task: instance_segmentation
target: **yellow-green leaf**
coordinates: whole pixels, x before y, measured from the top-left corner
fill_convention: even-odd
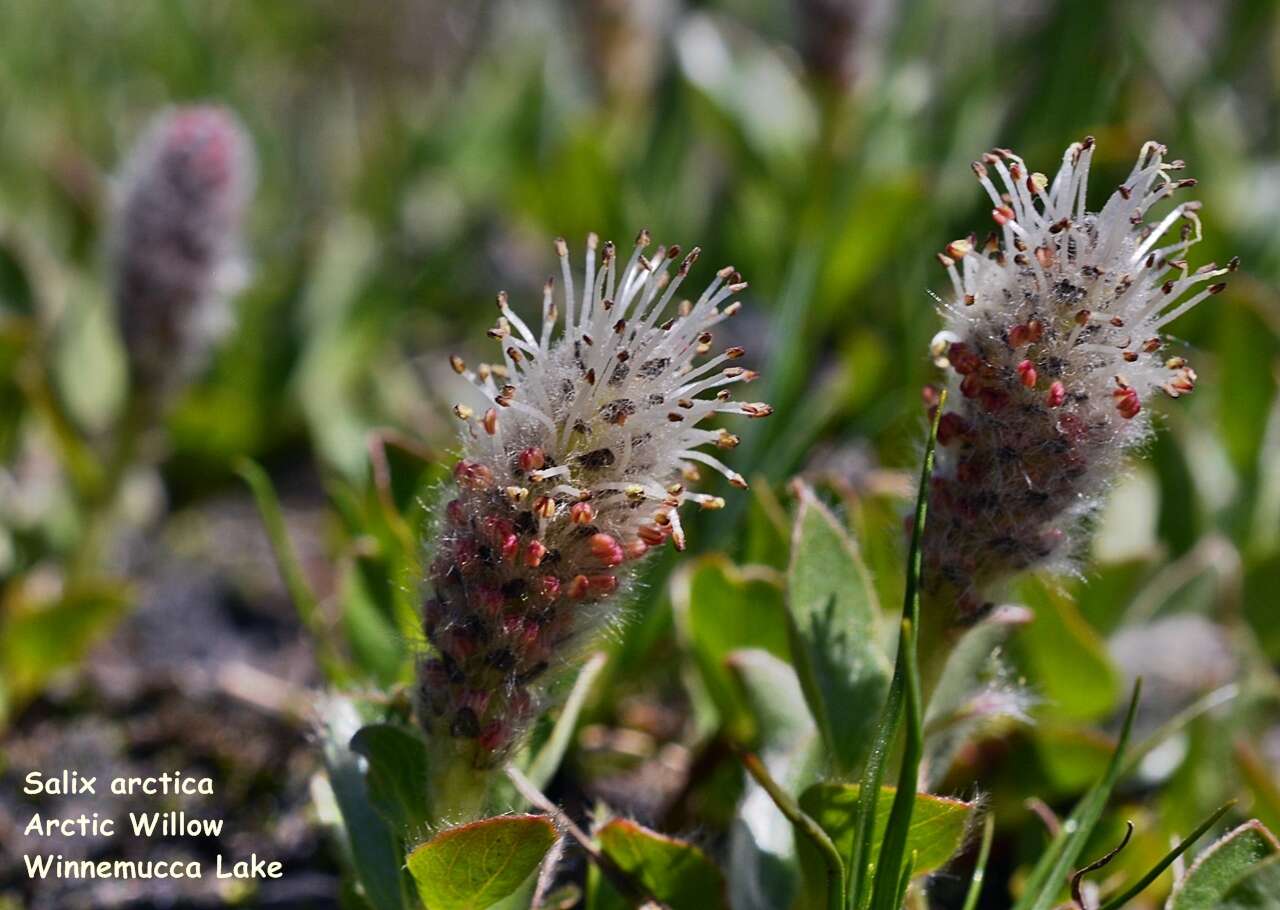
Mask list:
[[[607,823],[596,833],[601,851],[646,892],[672,910],[720,910],[727,907],[725,880],[721,872],[696,845],[656,832],[628,820],[616,819]],[[604,882],[601,897],[607,903],[613,903],[612,887]]]
[[[1280,855],[1280,841],[1260,822],[1252,820],[1238,827],[1201,853],[1187,873],[1176,885],[1169,903],[1170,910],[1210,910],[1218,907],[1227,894],[1259,864],[1272,857]]]
[[[534,874],[557,837],[556,829],[545,816],[515,815],[485,819],[445,830],[410,853],[407,862],[426,910],[484,910],[512,893]]]
[[[976,811],[975,804],[956,799],[926,794],[917,794],[907,837],[906,856],[913,859],[911,866],[913,878],[924,875],[943,866],[961,846]],[[799,798],[800,807],[826,831],[842,856],[850,855],[854,833],[859,791],[859,785],[823,782],[809,787]],[[824,879],[819,858],[807,843],[799,842],[799,851],[806,887],[806,907],[826,906],[822,892]],[[897,788],[884,786],[877,801],[872,838],[872,844],[882,843]]]

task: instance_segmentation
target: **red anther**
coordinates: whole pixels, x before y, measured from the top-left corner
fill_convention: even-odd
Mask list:
[[[939,394],[938,389],[934,386],[929,384],[922,387],[921,394],[923,404],[928,408],[936,407],[939,400]]]
[[[1040,321],[1032,319],[1027,324],[1028,340],[1031,344],[1039,341],[1043,334],[1043,325]]]
[[[614,592],[617,588],[618,584],[618,580],[616,576],[605,574],[592,575],[588,579],[589,590],[594,594],[603,596]]]
[[[969,425],[961,416],[953,412],[946,412],[941,417],[938,424],[937,440],[938,444],[945,446],[957,438],[965,436],[969,431]]]
[[[459,485],[474,490],[484,490],[491,486],[493,481],[493,475],[489,468],[484,465],[468,460],[462,460],[455,466],[454,476]]]
[[[621,564],[625,557],[622,547],[614,536],[604,533],[597,533],[591,537],[589,543],[592,554],[603,565],[607,567],[613,567]]]
[[[549,599],[555,599],[560,595],[561,585],[559,579],[552,575],[544,575],[538,581],[538,586],[540,591],[543,596]]]
[[[492,616],[497,615],[503,608],[505,600],[499,588],[489,585],[481,585],[476,588],[478,601],[483,611]]]
[[[1016,324],[1008,331],[1008,343],[1015,348],[1021,347],[1029,342],[1029,330],[1025,324]]]
[[[483,750],[490,752],[495,752],[501,749],[507,742],[507,727],[502,721],[493,721],[482,729],[477,739],[478,746]]]
[[[649,549],[649,545],[637,537],[629,541],[625,547],[625,554],[627,559],[637,559],[643,557]]]
[[[1017,365],[1017,370],[1022,384],[1028,388],[1034,388],[1037,381],[1037,372],[1032,361],[1028,359],[1025,359]]]
[[[1140,399],[1136,390],[1130,386],[1114,389],[1113,394],[1118,412],[1126,419],[1131,419],[1137,415],[1141,409]]]
[[[518,537],[515,533],[503,534],[499,543],[500,551],[504,560],[509,561],[514,560],[519,548],[519,541]]]
[[[964,342],[953,342],[948,350],[948,359],[957,373],[963,376],[971,374],[980,368],[982,361]]]
[[[1004,390],[991,387],[983,387],[979,393],[979,400],[985,409],[990,412],[994,412],[1003,408],[1008,403],[1008,395]]]
[[[522,636],[525,625],[524,618],[515,614],[508,614],[501,619],[503,633],[514,640]]]
[[[545,464],[545,456],[542,450],[537,447],[530,447],[522,450],[517,457],[517,463],[520,470],[525,473],[541,469]]]
[[[666,535],[662,529],[654,525],[643,525],[638,529],[637,534],[641,541],[650,546],[659,546],[665,541]]]
[[[1180,393],[1188,393],[1194,391],[1194,382],[1197,375],[1191,370],[1187,368],[1180,371],[1176,377],[1168,384]]]
[[[1065,401],[1066,395],[1066,390],[1064,384],[1060,381],[1054,381],[1050,386],[1046,398],[1046,404],[1050,407],[1054,408],[1058,407]]]
[[[446,516],[450,523],[460,526],[465,523],[465,512],[462,503],[457,499],[453,499],[448,502],[446,506]]]
[[[567,596],[572,599],[579,600],[585,597],[589,590],[589,579],[584,575],[578,574],[569,583],[567,591]]]
[[[982,389],[982,385],[981,381],[976,374],[970,374],[965,376],[960,385],[960,389],[963,395],[967,398],[973,398],[977,396]]]
[[[998,225],[1002,226],[1008,222],[1015,220],[1015,213],[1011,207],[1003,205],[992,210],[992,216]]]
[[[514,524],[509,520],[501,516],[489,515],[484,518],[482,522],[482,526],[486,534],[493,542],[498,543],[505,535],[514,531]]]
[[[524,561],[525,565],[531,568],[535,568],[539,566],[548,551],[547,547],[540,541],[535,540],[530,543],[526,549],[524,557]]]
[[[589,525],[595,518],[596,512],[589,502],[576,502],[570,508],[569,512],[571,523],[578,525]]]

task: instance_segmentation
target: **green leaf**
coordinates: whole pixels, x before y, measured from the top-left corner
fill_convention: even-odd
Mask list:
[[[607,662],[607,655],[602,652],[593,655],[583,666],[546,740],[532,756],[525,774],[539,791],[549,783],[559,767],[576,729],[579,716],[594,684]]]
[[[271,548],[273,557],[302,625],[307,629],[320,654],[320,661],[331,680],[339,679],[343,675],[328,634],[322,625],[317,599],[312,591],[300,562],[289,538],[283,513],[273,484],[267,472],[249,458],[237,460],[236,471],[252,490]]]
[[[936,783],[943,780],[961,746],[990,732],[996,725],[1007,725],[1011,719],[1026,720],[1023,712],[1030,701],[1004,671],[1003,645],[1013,629],[1031,620],[1030,610],[1007,604],[994,610],[980,622],[965,631],[949,652],[925,714],[927,783]]]
[[[512,815],[485,819],[445,830],[410,853],[406,861],[426,910],[483,910],[512,893],[534,874],[558,836],[555,827],[544,815]]]
[[[993,658],[1012,630],[1033,620],[1030,612],[1019,607],[1005,606],[994,610],[980,622],[966,630],[949,652],[941,674],[931,696],[925,716],[926,729],[968,713],[970,699],[982,690],[991,673]]]
[[[1273,856],[1252,866],[1246,873],[1234,882],[1217,906],[1217,910],[1280,910],[1280,856]]]
[[[751,478],[751,489],[745,525],[745,542],[743,546],[743,558],[745,563],[767,565],[780,570],[785,570],[789,553],[789,524],[785,510],[764,476]]]
[[[920,471],[906,567],[901,616],[893,674],[861,778],[858,808],[855,815],[855,828],[847,863],[852,907],[861,909],[870,884],[870,907],[883,906],[890,887],[900,890],[900,869],[906,855],[907,837],[919,781],[919,766],[923,753],[923,695],[918,660],[918,638],[924,535],[939,424],[947,397],[943,390],[933,416]],[[877,859],[871,860],[874,823],[888,756],[896,737],[900,720],[906,726],[896,792]],[[907,858],[908,867],[915,861]]]
[[[0,676],[4,677],[8,690],[7,697],[15,706],[38,692],[51,675],[79,660],[92,644],[108,633],[127,610],[131,602],[127,589],[120,585],[98,583],[84,585],[68,591],[55,601],[44,603],[30,603],[22,599],[21,590],[7,598],[0,613]]]
[[[1122,893],[1112,897],[1102,906],[1100,910],[1120,910],[1155,880],[1218,821],[1235,803],[1227,803],[1209,816],[1189,835],[1176,845],[1142,876]]]
[[[340,576],[340,593],[342,628],[355,664],[367,675],[386,687],[396,681],[407,661],[406,636],[398,632],[385,599],[395,594],[383,562],[358,554],[344,568]]]
[[[1177,883],[1169,901],[1169,910],[1207,910],[1218,907],[1225,896],[1263,860],[1280,855],[1280,843],[1272,833],[1258,821],[1252,820],[1236,828],[1200,854],[1185,876]]]
[[[383,723],[364,726],[351,739],[351,749],[368,760],[367,783],[370,799],[387,820],[403,835],[410,835],[423,829],[431,819],[427,786],[428,764],[426,743],[417,731],[400,725]]]
[[[792,666],[760,649],[734,651],[725,661],[759,730],[756,747],[768,774],[788,793],[798,792],[811,783],[822,761],[816,728]],[[729,870],[731,906],[748,910],[752,908],[790,906],[797,884],[794,839],[777,835],[791,823],[773,801],[759,798],[765,794],[755,780],[749,778],[730,831]]]
[[[685,646],[692,655],[704,685],[731,736],[744,740],[754,735],[752,719],[725,665],[727,655],[738,649],[759,648],[785,660],[790,656],[786,613],[780,581],[775,571],[762,567],[737,567],[720,555],[702,558],[684,567],[673,580],[672,601],[677,630]]]
[[[1048,797],[1059,794],[1068,795],[1079,793],[1086,789],[1104,773],[1113,753],[1115,743],[1103,732],[1091,726],[1075,725],[1061,725],[1050,720],[1031,729],[1032,741],[1041,766],[1047,778]]]
[[[800,505],[794,526],[791,563],[787,584],[793,659],[808,703],[837,768],[847,771],[857,766],[868,747],[876,719],[887,689],[890,669],[887,659],[877,646],[879,610],[872,584],[856,548],[839,523],[808,488],[801,488]]]
[[[1035,612],[1035,619],[1021,630],[1016,639],[1034,682],[1048,704],[1053,705],[1056,719],[1085,721],[1099,719],[1113,710],[1120,692],[1120,679],[1107,653],[1104,641],[1082,616],[1071,599],[1043,578],[1032,575],[1017,587],[1023,602]]]
[[[974,803],[928,794],[917,794],[907,835],[906,856],[915,855],[912,876],[925,875],[943,866],[962,845],[976,811]],[[860,785],[823,782],[811,786],[799,798],[800,807],[827,832],[843,857],[850,854],[855,833]],[[821,894],[822,869],[816,852],[801,840],[799,851],[806,884],[806,907],[825,907],[825,895]],[[877,802],[871,843],[878,844],[883,841],[897,788],[884,786]]]
[[[614,819],[597,831],[597,838],[602,852],[646,891],[672,910],[727,910],[726,883],[719,868],[695,845],[651,830],[629,820]],[[626,906],[605,879],[594,907]]]
[[[332,698],[323,703],[322,714],[324,722],[321,738],[323,760],[345,830],[347,848],[369,904],[376,910],[402,910],[410,905],[401,866],[403,854],[398,837],[372,803],[368,782],[361,766],[362,761],[350,748],[351,739],[359,729],[359,714],[348,699]]]

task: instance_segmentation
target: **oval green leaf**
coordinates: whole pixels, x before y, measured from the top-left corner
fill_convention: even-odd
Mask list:
[[[1208,910],[1219,907],[1222,900],[1263,861],[1280,854],[1280,841],[1260,822],[1251,820],[1233,830],[1200,854],[1185,876],[1176,885],[1169,902],[1169,910]]]
[[[544,816],[516,815],[485,819],[445,830],[410,853],[407,864],[426,910],[484,910],[516,891],[538,868],[557,836],[555,826]]]
[[[720,869],[695,845],[651,830],[629,820],[615,819],[600,828],[597,835],[601,851],[650,895],[672,910],[727,910],[726,884]],[[602,890],[613,891],[606,882]]]
[[[976,811],[974,803],[928,794],[917,794],[908,831],[905,856],[914,858],[911,864],[911,875],[918,878],[943,866],[962,845]],[[799,798],[800,807],[826,831],[843,857],[851,853],[858,804],[859,785],[823,782],[809,787]],[[806,884],[806,907],[825,907],[820,859],[808,844],[799,839],[799,851]],[[882,843],[897,788],[884,786],[877,801],[872,840],[873,845]]]
[[[801,488],[787,588],[794,665],[821,734],[837,766],[845,771],[856,767],[867,750],[888,688],[890,664],[878,645],[879,608],[871,580],[854,543],[834,517],[808,488]]]

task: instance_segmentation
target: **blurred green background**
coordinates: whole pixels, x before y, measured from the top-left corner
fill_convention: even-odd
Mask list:
[[[518,312],[535,313],[558,234],[577,247],[590,229],[625,244],[643,226],[662,242],[703,247],[702,277],[730,262],[751,282],[735,332],[762,376],[751,395],[775,404],[776,416],[745,428],[732,464],[785,507],[788,480],[802,470],[835,501],[886,500],[863,545],[870,551],[898,549],[900,470],[914,470],[923,426],[920,387],[937,378],[926,348],[939,325],[930,293],[945,286],[934,252],[990,221],[968,163],[992,145],[1014,147],[1033,168],[1052,173],[1069,141],[1097,136],[1091,203],[1100,205],[1147,139],[1160,139],[1200,182],[1205,237],[1191,263],[1242,258],[1230,287],[1173,326],[1201,378],[1195,396],[1161,406],[1163,432],[1103,518],[1088,585],[1073,583],[1088,643],[1111,639],[1115,672],[1134,675],[1112,633],[1159,618],[1198,616],[1223,640],[1229,670],[1180,681],[1198,693],[1213,683],[1262,675],[1280,659],[1280,293],[1280,6],[1270,0],[995,2],[564,0],[348,3],[18,2],[0,6],[0,455],[0,564],[8,610],[61,582],[84,530],[48,429],[21,381],[33,358],[48,368],[69,420],[89,440],[106,438],[125,401],[126,368],[110,311],[105,246],[113,174],[151,114],[168,104],[216,100],[240,113],[256,142],[260,172],[248,237],[254,279],[237,300],[238,327],[170,414],[158,478],[137,484],[151,528],[173,529],[208,504],[245,496],[234,468],[242,455],[262,462],[318,532],[309,570],[332,588],[360,539],[326,525],[320,489],[366,484],[370,430],[390,427],[432,452],[452,447],[454,379],[444,355],[486,356],[493,292],[509,289]],[[594,722],[626,727],[629,694],[672,685],[653,661],[676,646],[663,581],[670,561],[660,563],[611,648],[619,655]],[[1032,680],[1048,719],[1035,736],[1016,735],[981,776],[954,785],[991,791],[1029,747],[1051,757],[1012,791],[1074,792],[1089,775],[1054,766],[1065,724],[1106,719],[1115,699],[1054,715],[1076,684],[1065,677]],[[1187,780],[1160,806],[1178,831],[1239,784],[1214,770],[1238,733],[1265,770],[1280,754],[1272,700],[1233,720],[1226,740],[1205,734],[1203,759],[1178,763]],[[759,492],[697,522],[692,547],[760,559],[737,531]],[[12,712],[40,691],[35,682],[13,683],[24,655],[8,654]],[[233,575],[219,580],[250,600],[256,588]]]

